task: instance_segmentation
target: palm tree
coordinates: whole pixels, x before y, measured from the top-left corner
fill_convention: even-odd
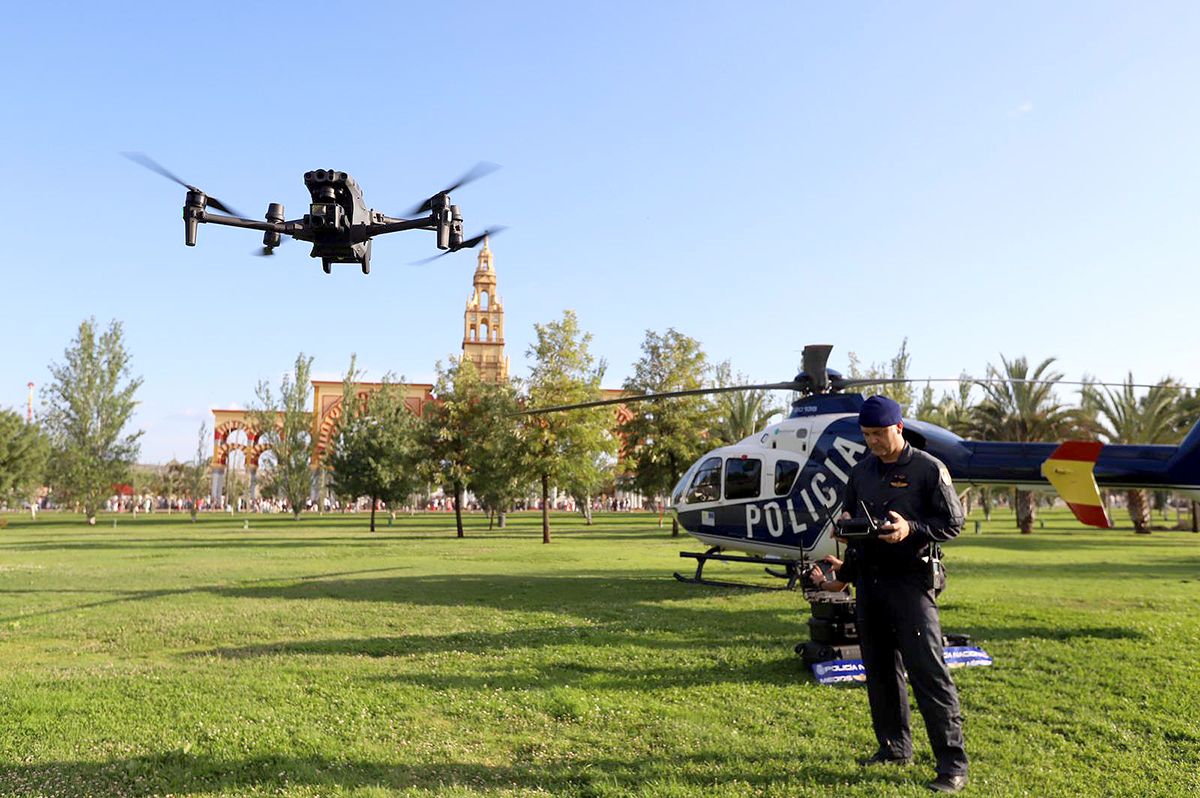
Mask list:
[[[725,445],[737,442],[753,434],[764,427],[772,416],[783,412],[783,408],[775,404],[768,390],[749,390],[720,394],[716,397],[717,419],[711,431],[713,445]],[[733,377],[728,360],[716,366],[716,387],[726,387],[749,381],[740,373],[735,381]]]
[[[1108,443],[1133,444],[1166,444],[1175,442],[1180,437],[1178,421],[1183,408],[1176,385],[1169,379],[1162,380],[1141,398],[1135,396],[1133,376],[1130,372],[1121,387],[1115,390],[1107,386],[1086,386],[1083,391],[1083,407],[1096,415],[1101,434]],[[1127,490],[1128,509],[1136,533],[1149,534],[1151,530],[1151,511],[1148,491],[1144,489]]]
[[[1055,358],[1046,358],[1031,371],[1026,357],[1020,356],[1010,361],[1001,354],[1003,370],[988,364],[987,379],[978,382],[984,393],[984,399],[972,409],[969,431],[975,437],[1001,441],[1020,442],[1059,440],[1088,426],[1086,418],[1075,408],[1068,407],[1058,400],[1054,390],[1056,383],[1062,379],[1062,373],[1051,368]],[[1023,534],[1031,533],[1036,511],[1036,502],[1032,491],[1016,490],[1017,523]]]

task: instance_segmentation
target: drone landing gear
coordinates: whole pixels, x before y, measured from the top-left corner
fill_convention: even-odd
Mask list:
[[[765,558],[753,555],[737,555],[723,554],[723,549],[717,545],[702,553],[692,552],[680,552],[680,557],[695,559],[697,563],[694,575],[690,577],[682,575],[678,572],[673,573],[676,579],[683,582],[715,586],[775,590],[794,590],[801,580],[802,574],[799,562]],[[767,586],[707,579],[703,577],[704,565],[711,560],[762,565],[768,575],[787,580],[787,585],[782,587],[771,587]]]
[[[324,259],[322,261],[322,268],[325,274],[331,274],[331,261]]]

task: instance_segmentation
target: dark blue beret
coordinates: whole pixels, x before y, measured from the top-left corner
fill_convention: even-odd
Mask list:
[[[901,423],[901,408],[897,402],[887,397],[876,395],[866,399],[859,412],[859,426],[864,427],[886,427]]]

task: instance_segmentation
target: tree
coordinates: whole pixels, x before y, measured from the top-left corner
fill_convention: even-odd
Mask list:
[[[928,383],[924,388],[921,398],[916,405],[913,412],[918,420],[935,424],[962,436],[969,434],[972,428],[972,404],[970,396],[974,383],[965,373],[959,379],[954,391],[944,391],[940,399],[934,401],[932,388]]]
[[[763,388],[719,394],[715,397],[716,421],[710,432],[710,443],[714,446],[733,444],[753,434],[764,427],[773,416],[785,412],[785,408],[774,402],[769,391]],[[716,367],[715,384],[719,387],[727,387],[747,383],[749,379],[741,374],[733,378],[729,361],[724,361]]]
[[[196,452],[192,460],[185,464],[180,484],[182,495],[187,499],[192,522],[196,523],[201,499],[205,493],[208,481],[210,458],[208,452],[210,441],[207,425],[202,422],[199,428]]]
[[[1182,407],[1178,399],[1178,385],[1168,379],[1162,380],[1141,397],[1136,395],[1131,371],[1119,390],[1106,386],[1088,385],[1083,388],[1083,408],[1094,414],[1106,442],[1125,444],[1169,444],[1179,440],[1178,422]],[[1151,530],[1151,511],[1148,491],[1144,489],[1131,489],[1126,492],[1128,510],[1136,533],[1149,534]]]
[[[88,522],[94,524],[97,510],[112,493],[113,485],[126,481],[138,454],[141,431],[125,434],[125,429],[137,404],[134,396],[143,379],[130,377],[130,358],[124,347],[121,323],[115,320],[97,337],[95,319],[91,318],[81,323],[76,337],[65,351],[63,363],[50,365],[52,380],[42,391],[45,407],[44,426],[51,445],[49,480],[52,487],[63,499],[81,506]]]
[[[905,338],[895,356],[886,364],[873,363],[864,371],[855,352],[849,352],[849,370],[851,379],[907,380],[911,358],[907,350],[907,338]],[[912,409],[914,399],[912,384],[908,382],[900,382],[892,384],[884,384],[872,389],[879,394],[891,398],[900,404],[903,415],[907,416]]]
[[[275,492],[286,499],[292,511],[294,520],[298,520],[312,489],[311,461],[313,444],[312,417],[309,407],[310,395],[310,378],[312,358],[307,358],[301,353],[297,356],[292,374],[285,374],[281,381],[278,400],[267,381],[259,381],[256,391],[257,403],[250,414],[254,427],[262,431],[260,441],[270,445],[270,457],[273,462],[271,485]]]
[[[500,528],[506,527],[506,516],[516,501],[527,494],[531,482],[529,454],[524,427],[518,415],[520,410],[515,387],[510,381],[482,385],[479,413],[482,428],[467,453],[471,477],[471,490],[489,513],[489,529],[493,513],[498,516]]]
[[[709,447],[706,439],[709,429],[717,424],[713,403],[707,396],[689,396],[630,404],[634,416],[623,425],[627,457],[634,469],[634,485],[641,494],[658,497],[660,503],[691,463]],[[643,356],[634,364],[633,373],[625,382],[623,389],[630,394],[649,394],[702,389],[711,369],[698,341],[670,328],[663,335],[647,329],[642,345]],[[677,519],[672,519],[672,536],[679,535]]]
[[[370,531],[375,532],[376,505],[382,500],[390,505],[407,500],[419,487],[420,477],[417,471],[417,419],[405,404],[402,386],[385,377],[379,389],[365,394],[358,394],[354,357],[343,381],[342,412],[334,438],[334,448],[329,460],[332,471],[332,488],[338,495],[367,496],[371,499]]]
[[[1021,442],[1059,440],[1088,427],[1086,420],[1077,409],[1069,407],[1060,402],[1054,392],[1055,385],[1064,375],[1052,368],[1054,357],[1046,358],[1031,371],[1025,356],[1018,357],[1010,361],[1001,355],[1003,370],[987,365],[987,380],[978,382],[984,393],[984,399],[972,409],[969,430],[974,436],[998,441]],[[1016,490],[1016,507],[1017,523],[1023,534],[1031,533],[1036,514],[1035,496],[1031,491]]]
[[[422,448],[426,454],[428,476],[454,496],[457,535],[460,539],[465,536],[462,520],[462,502],[472,477],[472,449],[483,428],[481,409],[483,387],[474,364],[469,358],[451,358],[447,367],[438,361],[435,389],[436,401],[425,405],[421,434]]]
[[[940,399],[935,401],[932,386],[927,383],[913,411],[918,420],[935,424],[961,436],[971,435],[972,410],[971,393],[974,383],[966,374],[959,377],[955,391],[944,391]],[[972,492],[978,495],[986,520],[990,521],[993,502],[992,487],[980,486],[967,490],[965,511],[970,514]]]
[[[569,480],[580,481],[580,475],[572,470],[595,468],[604,454],[616,456],[616,440],[611,434],[612,414],[608,408],[591,408],[536,415],[529,420],[528,425],[531,465],[541,484],[543,543],[551,543],[549,516],[549,492],[551,484],[564,484]],[[588,351],[591,335],[580,331],[575,313],[567,309],[561,320],[535,325],[536,340],[526,353],[534,360],[528,385],[528,399],[533,408],[594,401],[600,397],[600,382],[605,371],[605,362],[596,360]]]
[[[0,501],[33,501],[36,492],[44,483],[50,450],[49,441],[36,424],[28,422],[12,410],[0,409]]]

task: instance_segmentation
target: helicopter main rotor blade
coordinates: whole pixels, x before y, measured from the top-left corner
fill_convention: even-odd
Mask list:
[[[123,152],[122,155],[128,159],[194,192],[205,193],[197,187],[186,182],[144,153],[138,152]],[[207,205],[230,215],[243,218],[242,214],[222,202],[215,197],[206,194],[206,201]]]
[[[432,210],[433,199],[441,195],[450,193],[461,187],[473,182],[494,172],[500,168],[497,164],[489,162],[479,162],[456,181],[446,188],[432,195],[409,211],[406,216],[414,216]]]
[[[656,400],[692,396],[701,396],[749,390],[795,390],[799,385],[794,381],[780,383],[758,384],[707,388],[652,394],[638,394],[612,399],[598,400],[574,404],[539,408],[524,411],[518,415],[538,415],[547,413]]]

